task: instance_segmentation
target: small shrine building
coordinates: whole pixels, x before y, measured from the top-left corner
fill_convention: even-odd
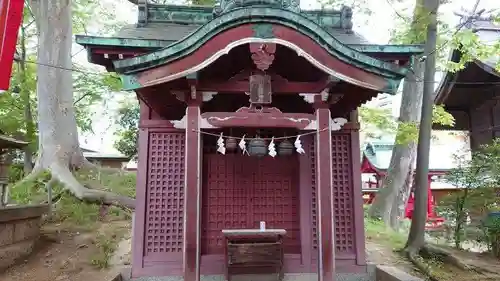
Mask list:
[[[125,27],[114,37],[76,36],[77,42],[87,48],[89,60],[119,74],[126,90],[136,91],[140,106],[139,139],[139,156],[137,172],[137,204],[134,216],[132,278],[158,277],[173,280],[197,281],[240,273],[268,273],[272,266],[278,266],[280,280],[299,273],[299,280],[365,280],[367,271],[361,191],[358,106],[382,92],[394,94],[407,72],[413,55],[422,53],[421,46],[370,45],[352,30],[352,10],[346,7],[339,10],[301,11],[298,1],[221,1],[214,7],[160,5],[139,1],[137,25]],[[251,250],[258,246],[252,239],[258,239],[263,251]],[[252,270],[245,271],[245,263],[252,263]],[[253,260],[250,254],[261,257]]]
[[[436,214],[436,206],[443,197],[453,192],[460,191],[462,187],[454,185],[446,181],[446,174],[453,169],[459,167],[455,157],[462,157],[466,159],[470,157],[469,151],[464,149],[469,145],[464,134],[459,134],[444,132],[434,132],[430,150],[429,169],[427,186],[428,194],[427,215],[428,219],[426,227],[429,229],[439,227],[445,220]],[[361,155],[362,191],[364,204],[371,204],[376,196],[389,167],[394,145],[394,138],[389,139],[377,139],[367,140]],[[414,194],[411,192],[406,209],[406,217],[411,220],[414,208]]]
[[[466,64],[464,68],[456,72],[446,72],[436,91],[435,98],[435,104],[443,104],[445,108],[455,119],[455,126],[451,129],[456,130],[470,131],[470,145],[472,150],[478,149],[481,145],[488,144],[494,139],[500,137],[500,72],[496,68],[500,61],[500,54],[484,59],[476,59]],[[463,27],[471,30],[478,36],[480,43],[489,45],[497,44],[500,40],[500,25],[494,23],[494,17],[486,17],[476,16],[471,18],[465,17],[462,20]],[[449,60],[453,62],[459,62],[463,55],[459,48],[451,51]],[[434,126],[438,129],[450,129],[445,127],[441,128]]]

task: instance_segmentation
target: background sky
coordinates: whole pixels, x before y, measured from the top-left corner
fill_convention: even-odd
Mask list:
[[[354,30],[363,36],[370,42],[374,44],[386,44],[390,41],[391,31],[398,22],[395,10],[400,14],[405,15],[411,15],[413,2],[406,0],[402,3],[398,3],[391,6],[387,0],[366,0],[368,6],[367,8],[373,12],[369,16],[359,13],[353,13]],[[113,153],[117,152],[113,147],[115,126],[113,120],[120,117],[115,114],[121,100],[129,100],[134,101],[136,98],[134,93],[121,93],[115,93],[101,104],[95,105],[93,109],[95,112],[93,120],[94,124],[93,129],[93,133],[82,134],[80,140],[82,147],[99,151],[106,153]],[[125,22],[132,24],[136,23],[137,17],[137,12],[136,7],[125,0],[102,0],[108,11],[112,11],[116,16],[116,21]],[[468,0],[451,0],[452,3],[446,4],[441,6],[440,11],[442,15],[440,19],[454,27],[457,24],[459,19],[453,12],[458,12],[463,8],[471,10],[476,1]],[[82,46],[74,45],[73,52],[78,53],[75,57],[79,64],[86,65],[96,70],[103,71],[99,67],[90,65],[87,61],[87,57],[86,52],[81,50]],[[487,10],[495,9],[500,9],[500,0],[480,0],[479,9],[483,8]],[[301,9],[321,9],[320,2],[313,0],[301,0]],[[393,106],[395,115],[399,111],[400,95],[394,98]],[[172,1],[176,3],[182,4],[182,1]],[[99,26],[95,26],[93,30],[98,30]]]

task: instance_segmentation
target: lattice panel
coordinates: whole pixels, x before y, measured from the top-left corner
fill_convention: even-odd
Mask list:
[[[333,182],[334,216],[335,222],[336,252],[351,253],[355,251],[354,244],[354,223],[351,174],[350,169],[351,164],[350,135],[346,134],[332,134],[332,162]],[[313,249],[317,249],[318,244],[317,231],[316,181],[316,176],[315,139],[313,139],[310,146],[309,157],[311,158],[312,174],[311,182],[312,194]]]
[[[334,205],[336,248],[337,252],[346,252],[351,253],[355,251],[354,244],[354,217],[352,184],[351,167],[351,153],[350,134],[332,134],[332,156],[333,188],[334,186],[333,195]]]
[[[203,210],[202,254],[221,254],[223,250],[223,241],[221,233],[221,229],[254,229],[259,228],[259,221],[266,221],[266,228],[282,228],[287,230],[287,236],[284,242],[286,253],[300,253],[300,228],[299,219],[298,160],[295,156],[290,158],[284,157],[273,159],[269,157],[259,158],[246,156],[238,154],[231,154],[223,155],[208,153],[204,155]]]
[[[182,252],[183,240],[184,168],[185,136],[183,132],[176,133],[166,132],[162,133],[150,133],[149,140],[148,175],[146,220],[145,255],[152,253],[178,253]]]

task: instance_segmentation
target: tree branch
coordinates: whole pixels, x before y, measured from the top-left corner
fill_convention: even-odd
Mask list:
[[[87,94],[84,94],[75,101],[74,100],[73,105],[75,105],[87,96],[91,94],[89,93],[85,93]]]

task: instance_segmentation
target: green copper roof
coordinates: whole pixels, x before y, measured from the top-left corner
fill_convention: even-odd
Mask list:
[[[346,62],[388,78],[400,79],[405,76],[407,69],[398,67],[396,65],[373,58],[363,54],[341,43],[317,24],[300,14],[281,9],[266,7],[254,7],[250,8],[239,8],[223,14],[202,26],[190,35],[162,50],[128,59],[121,60],[113,62],[117,72],[126,73],[141,71],[145,69],[168,63],[191,53],[217,34],[233,27],[247,23],[266,24],[277,24],[293,28],[306,35],[321,45],[334,56]],[[268,34],[265,36],[272,36],[272,34]]]
[[[99,46],[114,47],[159,49],[164,48],[176,42],[176,41],[160,39],[117,37],[104,37],[84,35],[76,35],[76,42],[81,45],[86,46]],[[338,40],[342,43],[348,45],[353,49],[360,52],[370,54],[386,53],[395,54],[411,54],[422,53],[423,49],[421,45],[387,45],[365,44],[355,44],[347,43],[342,40]],[[331,35],[338,39],[339,36]],[[165,34],[165,31],[160,33]],[[140,33],[139,29],[138,33]]]
[[[145,3],[139,4],[138,25],[142,27],[153,23],[164,23],[190,25],[202,25],[210,21],[224,13],[234,9],[253,6],[270,7],[301,13],[321,26],[325,28],[338,28],[348,30],[352,30],[352,12],[351,8],[345,6],[338,10],[329,9],[317,10],[306,10],[300,11],[298,1],[292,0],[232,0],[226,1],[222,0],[214,6],[192,6],[174,5],[152,4]]]

